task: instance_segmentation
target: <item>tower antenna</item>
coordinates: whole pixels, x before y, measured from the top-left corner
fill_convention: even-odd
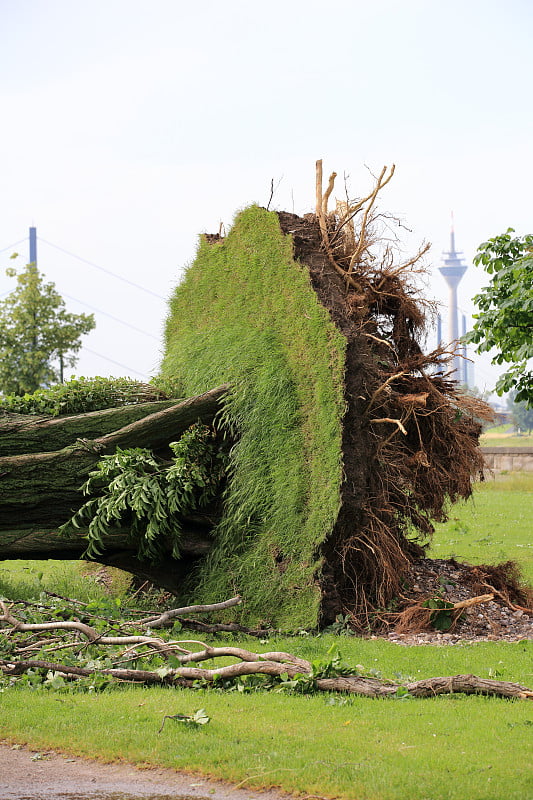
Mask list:
[[[459,283],[467,269],[466,265],[462,263],[463,259],[456,250],[455,242],[454,219],[452,210],[451,218],[452,222],[450,237],[450,251],[444,254],[444,261],[443,266],[439,267],[439,271],[444,278],[448,286],[449,291],[448,300],[448,338],[450,343],[456,343],[459,337],[458,305],[457,300],[457,290]],[[463,375],[460,356],[456,354],[453,358],[453,366],[459,381]]]

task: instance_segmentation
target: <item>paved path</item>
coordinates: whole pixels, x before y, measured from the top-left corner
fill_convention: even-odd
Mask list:
[[[178,800],[182,798],[201,800],[287,800],[287,796],[273,791],[261,792],[234,787],[228,784],[168,769],[139,769],[131,765],[103,764],[49,751],[36,751],[0,742],[0,800],[142,800]]]

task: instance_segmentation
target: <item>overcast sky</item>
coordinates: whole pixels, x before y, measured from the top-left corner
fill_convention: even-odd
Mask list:
[[[313,211],[315,159],[323,158],[325,172],[347,173],[352,197],[367,193],[372,173],[395,162],[397,175],[382,194],[381,209],[398,214],[412,233],[399,229],[407,253],[424,240],[432,242],[430,296],[446,301],[446,287],[436,268],[449,244],[451,211],[455,218],[456,243],[470,265],[479,243],[512,227],[520,234],[532,232],[533,138],[532,68],[533,4],[528,0],[341,0],[333,3],[306,1],[205,0],[197,4],[169,0],[0,0],[0,188],[0,296],[15,287],[4,271],[12,251],[20,252],[19,265],[28,262],[28,227],[37,226],[39,267],[56,285],[72,312],[95,311],[97,327],[86,339],[75,374],[150,376],[157,371],[168,296],[195,253],[199,233],[229,226],[236,211],[252,202],[267,205],[272,177],[277,187],[272,207],[302,213]],[[471,313],[471,297],[487,280],[480,268],[471,267],[460,285],[460,308]],[[495,373],[486,360],[476,365],[475,383],[481,388],[493,386]]]

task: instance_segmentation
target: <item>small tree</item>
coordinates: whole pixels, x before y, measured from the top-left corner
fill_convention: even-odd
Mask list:
[[[10,276],[17,276],[17,287],[0,304],[0,390],[5,394],[21,395],[33,392],[40,387],[62,380],[64,367],[73,367],[77,361],[76,354],[81,346],[81,337],[96,327],[93,315],[68,313],[63,300],[52,283],[45,283],[35,264],[29,264],[18,274],[11,268],[7,272]]]
[[[533,407],[529,408],[525,402],[516,402],[516,392],[511,392],[507,400],[508,407],[511,412],[514,425],[517,430],[521,432],[525,431],[529,434],[533,429]]]
[[[496,348],[497,352],[492,360],[493,364],[511,364],[497,382],[496,391],[501,395],[512,389],[516,389],[516,402],[524,401],[533,407],[533,372],[528,362],[533,356],[533,235],[513,237],[514,230],[510,227],[505,234],[496,237],[480,245],[473,263],[483,266],[491,277],[490,284],[473,298],[479,309],[473,329],[466,337],[467,342],[478,344],[477,352],[481,353]]]

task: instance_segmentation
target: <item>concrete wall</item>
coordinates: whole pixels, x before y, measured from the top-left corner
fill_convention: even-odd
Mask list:
[[[487,467],[495,472],[505,471],[522,472],[533,472],[533,447],[483,447],[481,448]]]

